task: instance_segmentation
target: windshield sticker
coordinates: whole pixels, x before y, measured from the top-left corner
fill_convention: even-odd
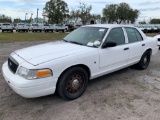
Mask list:
[[[106,29],[101,29],[98,31],[104,32],[105,30]]]
[[[86,45],[89,46],[93,46],[93,44],[94,43],[90,42]]]

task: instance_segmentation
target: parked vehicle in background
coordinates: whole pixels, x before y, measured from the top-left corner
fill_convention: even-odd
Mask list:
[[[8,31],[13,32],[13,26],[9,23],[3,23],[2,25],[1,23],[1,28],[2,32],[3,32],[7,31],[8,33]]]
[[[16,30],[18,32],[23,31],[24,32],[28,32],[28,26],[27,26],[23,23],[17,23]]]
[[[33,27],[32,24],[26,24],[27,27],[29,32],[32,31]]]
[[[62,31],[63,32],[68,31],[68,26],[66,26],[62,24],[58,24],[54,25],[54,30],[57,32]]]
[[[7,84],[17,93],[22,96],[27,98],[31,98],[43,96],[55,93],[55,90],[64,99],[72,100],[77,98],[81,96],[85,91],[87,87],[89,79],[90,80],[101,76],[124,68],[129,66],[136,65],[138,69],[143,70],[147,69],[149,65],[151,57],[158,52],[157,40],[152,37],[148,37],[140,30],[134,27],[125,25],[108,25],[103,24],[99,25],[91,25],[83,26],[75,30],[69,34],[60,41],[34,46],[15,51],[10,55],[7,61],[3,64],[2,68],[2,72]]]
[[[1,22],[0,24],[0,30],[1,28]]]
[[[37,31],[42,32],[43,30],[43,26],[38,24],[32,24],[32,32],[39,32]]]
[[[66,24],[65,26],[69,27],[68,28],[67,32],[68,31],[70,31],[70,32],[74,30],[75,28],[74,24]]]
[[[153,37],[157,39],[159,48],[160,48],[160,34]]]
[[[76,29],[82,26],[83,25],[77,24],[75,25],[75,29]]]
[[[54,30],[54,26],[51,24],[44,24],[43,27],[44,32],[53,32]]]
[[[144,32],[144,27],[142,26],[135,26],[137,27]]]

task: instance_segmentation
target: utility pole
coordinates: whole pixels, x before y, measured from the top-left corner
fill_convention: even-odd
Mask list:
[[[38,11],[39,9],[37,7],[37,25],[38,23]]]
[[[26,18],[27,12],[25,15],[25,20],[24,24],[26,24]]]
[[[31,19],[30,17],[31,21],[30,19],[30,24],[32,24],[32,16],[33,14],[31,12]]]

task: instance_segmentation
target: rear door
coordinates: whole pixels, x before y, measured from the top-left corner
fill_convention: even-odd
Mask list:
[[[125,30],[127,34],[128,38],[128,46],[130,50],[129,53],[128,63],[131,64],[135,63],[139,61],[144,51],[145,47],[145,43],[142,36],[141,35],[139,31],[135,28],[129,27],[125,27]]]

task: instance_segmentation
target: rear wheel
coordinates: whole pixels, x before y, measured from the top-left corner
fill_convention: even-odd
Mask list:
[[[142,56],[138,64],[137,65],[140,70],[142,70],[146,69],[149,65],[150,61],[151,53],[150,51],[146,51]]]
[[[73,68],[72,68],[68,70],[64,73],[62,75],[59,80],[58,84],[57,85],[57,90],[60,96],[65,99],[72,100],[77,98],[81,96],[84,92],[85,91],[88,84],[88,75],[87,73],[83,68],[79,67],[75,67]]]

